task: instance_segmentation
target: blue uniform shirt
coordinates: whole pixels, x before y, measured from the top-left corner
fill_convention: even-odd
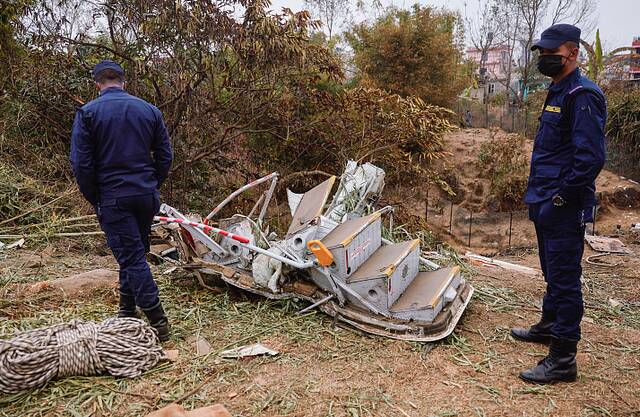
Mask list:
[[[531,163],[531,169],[525,199],[526,203],[533,204],[545,201],[559,193],[569,204],[582,208],[595,206],[595,180],[605,163],[605,126],[607,114],[606,101],[603,93],[597,85],[581,75],[578,68],[557,84],[551,84],[540,120],[540,125],[535,139]]]
[[[70,157],[72,168],[80,190],[87,200],[94,205],[122,197],[156,192],[168,175],[172,160],[172,151],[168,133],[159,109],[143,100],[133,96],[119,88],[107,88],[95,99],[78,109],[73,125]]]

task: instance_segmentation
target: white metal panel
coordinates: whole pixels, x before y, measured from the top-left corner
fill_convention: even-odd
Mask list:
[[[389,278],[387,283],[388,287],[388,307],[389,309],[403,293],[419,272],[419,266],[420,248],[418,245],[414,250],[410,251],[402,262],[398,266]]]

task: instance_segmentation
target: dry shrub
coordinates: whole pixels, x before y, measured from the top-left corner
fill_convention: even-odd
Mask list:
[[[523,197],[526,190],[528,175],[528,156],[525,151],[525,138],[518,134],[498,134],[499,130],[491,130],[491,140],[482,144],[478,157],[478,164],[484,175],[491,180],[490,191],[498,201],[500,210],[511,210],[524,208]]]
[[[250,146],[253,154],[263,160],[292,171],[318,169],[333,173],[341,172],[347,160],[352,159],[362,162],[369,161],[385,169],[388,183],[401,183],[407,185],[423,184],[428,179],[448,190],[446,182],[441,180],[433,168],[433,162],[444,157],[443,135],[453,129],[448,119],[453,113],[447,109],[427,104],[419,98],[413,97],[404,98],[379,89],[359,88],[335,92],[319,89],[309,90],[307,100],[283,111],[288,114],[298,114],[298,118],[290,118],[291,123],[277,135],[254,136]]]
[[[471,81],[471,66],[463,62],[464,32],[460,16],[453,12],[428,6],[415,5],[408,10],[389,8],[377,19],[355,25],[346,37],[354,53],[353,62],[357,70],[356,77],[374,87],[381,88],[405,96],[417,96],[432,104],[449,105]]]
[[[640,158],[640,91],[626,91],[614,90],[607,93],[609,108],[606,136],[609,140],[607,146],[609,163],[616,172],[640,180],[640,166],[638,162]]]
[[[0,162],[0,221],[9,219],[22,214],[29,213],[18,219],[0,226],[2,230],[22,224],[37,223],[46,223],[61,215],[73,215],[91,213],[88,203],[82,202],[79,193],[68,195],[54,204],[39,208],[64,194],[64,190],[57,184],[46,183],[27,175],[14,166],[4,162]]]

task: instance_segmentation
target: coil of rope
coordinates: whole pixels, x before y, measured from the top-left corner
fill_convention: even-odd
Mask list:
[[[111,318],[99,323],[77,320],[48,327],[23,332],[10,339],[0,341],[0,393],[12,394],[42,386],[52,379],[70,376],[91,376],[107,373],[113,376],[131,378],[139,376],[142,372],[156,365],[164,356],[162,348],[158,345],[156,331],[142,320],[134,318]]]

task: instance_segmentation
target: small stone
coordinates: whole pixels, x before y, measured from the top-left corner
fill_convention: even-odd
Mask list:
[[[609,299],[608,301],[610,306],[614,308],[618,308],[622,306],[623,304],[621,301],[613,299]]]
[[[171,350],[164,349],[166,350],[163,350],[165,356],[169,361],[174,362],[179,358],[179,350],[175,349],[169,349]]]

